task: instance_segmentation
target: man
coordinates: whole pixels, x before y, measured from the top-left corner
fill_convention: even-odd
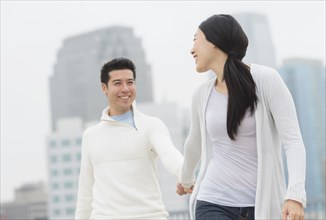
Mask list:
[[[76,213],[76,219],[167,219],[168,214],[163,204],[159,187],[157,163],[159,158],[167,170],[179,179],[183,160],[181,153],[174,147],[167,129],[161,120],[144,114],[137,110],[133,103],[136,96],[136,87],[135,83],[136,73],[133,62],[124,58],[116,58],[107,63],[102,67],[101,74],[102,91],[108,97],[109,106],[103,111],[100,123],[87,129],[83,134],[81,166]]]

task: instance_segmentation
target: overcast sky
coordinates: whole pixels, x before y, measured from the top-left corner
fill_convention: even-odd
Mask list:
[[[164,2],[156,1],[124,1],[120,2],[106,1],[95,2],[91,1],[1,1],[1,194],[1,202],[13,199],[13,190],[27,182],[33,182],[47,179],[46,150],[45,140],[50,131],[49,84],[49,78],[53,73],[53,67],[56,61],[56,56],[65,38],[112,25],[122,25],[133,27],[135,35],[142,39],[142,44],[146,54],[146,60],[151,65],[154,82],[155,98],[156,102],[169,101],[178,102],[185,107],[189,107],[192,92],[203,80],[205,76],[196,73],[194,62],[189,53],[192,46],[193,36],[200,22],[212,15],[223,13],[230,14],[242,12],[252,12],[265,14],[269,22],[275,48],[277,64],[281,66],[282,60],[292,57],[298,57],[321,60],[325,64],[325,1],[206,1],[168,1]]]

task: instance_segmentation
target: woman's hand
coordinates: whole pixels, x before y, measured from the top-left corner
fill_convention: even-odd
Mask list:
[[[282,213],[282,220],[304,220],[304,210],[303,206],[300,202],[293,200],[288,200],[284,203]]]

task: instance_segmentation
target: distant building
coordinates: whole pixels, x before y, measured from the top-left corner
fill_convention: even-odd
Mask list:
[[[98,119],[102,110],[107,104],[103,96],[100,85],[100,70],[104,63],[116,57],[123,57],[131,59],[136,64],[136,71],[137,75],[136,80],[138,88],[137,93],[138,103],[147,102],[153,102],[153,97],[152,78],[150,66],[146,63],[144,51],[141,44],[141,39],[135,36],[132,28],[117,26],[113,26],[67,38],[64,41],[62,46],[57,55],[57,60],[54,69],[54,73],[50,78],[51,113],[52,119],[52,128],[55,129],[56,121],[61,118],[80,117],[85,122]]]
[[[280,70],[280,72],[292,95],[295,103],[298,117],[303,138],[306,150],[307,163],[306,166],[306,179],[307,201],[308,201],[307,210],[325,210],[325,154],[325,92],[325,67],[320,61],[300,58],[294,58],[285,60]]]
[[[19,188],[15,190],[15,194],[14,201],[1,204],[0,213],[0,219],[3,220],[19,219],[20,220],[24,219],[25,220],[44,220],[48,219],[47,216],[47,188],[44,183],[40,182],[41,183],[29,184],[24,184]]]
[[[243,59],[245,63],[254,63],[258,64],[265,65],[275,68],[277,67],[274,46],[273,42],[270,27],[266,15],[262,14],[252,13],[235,13],[234,16],[240,24],[245,32],[249,40],[249,44],[245,58]]]
[[[48,205],[48,215],[49,219],[73,219],[75,214],[76,201],[77,197],[78,179],[80,170],[81,148],[81,139],[84,128],[81,118],[76,117],[72,118],[61,119],[57,121],[57,130],[48,136],[47,143],[48,173],[49,188]]]

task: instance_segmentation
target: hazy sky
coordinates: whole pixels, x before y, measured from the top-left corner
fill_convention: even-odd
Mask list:
[[[301,57],[321,60],[325,65],[325,1],[206,1],[161,1],[100,1],[96,2],[92,1],[1,1],[1,194],[1,201],[7,201],[13,199],[13,190],[24,183],[47,179],[46,142],[46,136],[50,133],[49,78],[53,73],[53,66],[56,61],[56,55],[65,38],[112,25],[123,25],[133,27],[135,35],[141,38],[143,47],[146,53],[146,59],[152,68],[156,101],[160,103],[164,100],[178,102],[185,107],[190,106],[190,99],[193,91],[203,80],[205,76],[196,73],[194,62],[189,53],[192,46],[193,36],[200,22],[214,14],[225,13],[252,12],[265,14],[269,22],[275,49],[277,62],[280,66],[283,60],[290,57]]]

